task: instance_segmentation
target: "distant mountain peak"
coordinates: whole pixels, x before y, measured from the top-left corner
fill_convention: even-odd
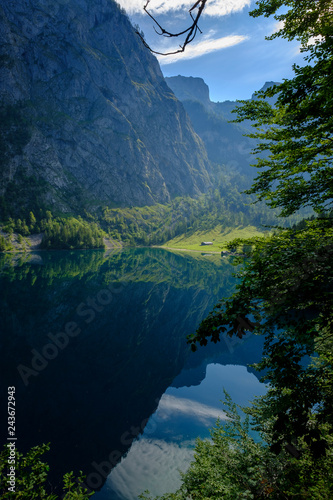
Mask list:
[[[261,89],[259,90],[262,91],[266,91],[267,89],[276,85],[280,85],[280,82],[268,81],[270,82],[265,82],[265,83]],[[251,98],[254,99],[255,99],[255,93],[253,93]]]
[[[273,87],[275,85],[279,85],[280,83],[281,82],[268,81],[270,82],[265,82],[264,86],[260,89],[262,90],[266,90],[270,87]]]
[[[261,87],[260,92],[264,92],[271,87],[274,87],[274,85],[281,85],[281,83],[279,82],[265,82],[265,84]],[[276,95],[272,97],[266,97],[266,101],[274,105],[276,101],[277,97]],[[255,92],[254,92],[251,97],[251,99],[256,99],[256,97]]]
[[[181,101],[189,100],[192,101],[198,101],[208,107],[211,103],[209,93],[209,87],[202,78],[198,77],[186,77],[179,75],[172,77],[166,77],[165,79],[168,85],[173,91],[178,99]]]
[[[165,77],[165,79],[168,85],[180,101],[196,101],[202,103],[206,108],[210,108],[216,104],[221,104],[210,101],[209,88],[202,77],[189,77],[178,75],[179,76]],[[261,87],[260,91],[265,91],[272,86],[281,84],[280,82],[268,81]],[[225,100],[220,103],[232,103],[235,101]],[[253,92],[251,99],[255,99],[255,97]]]

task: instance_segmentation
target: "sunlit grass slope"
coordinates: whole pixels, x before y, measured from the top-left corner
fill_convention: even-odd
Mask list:
[[[216,226],[214,229],[206,231],[197,231],[190,234],[189,233],[178,236],[166,242],[162,247],[201,251],[205,253],[214,252],[218,252],[224,249],[226,244],[230,241],[236,238],[250,238],[256,236],[263,236],[268,233],[253,226],[241,227],[226,229],[222,230],[221,226]],[[212,242],[214,245],[205,246],[201,245],[201,242]]]

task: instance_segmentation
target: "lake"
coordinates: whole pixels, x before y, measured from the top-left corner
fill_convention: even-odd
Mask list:
[[[97,492],[93,498],[100,500],[135,500],[142,491],[148,489],[155,495],[175,490],[180,483],[178,469],[185,470],[191,460],[196,437],[209,437],[209,428],[218,417],[224,418],[222,400],[224,387],[237,403],[245,405],[255,396],[265,393],[265,388],[248,364],[259,361],[262,351],[262,338],[247,334],[242,340],[224,337],[220,343],[201,348],[193,354],[186,341],[186,335],[193,333],[218,300],[231,294],[236,284],[235,269],[228,260],[217,255],[174,253],[161,249],[140,248],[107,253],[101,251],[45,252],[22,255],[1,255],[0,260],[0,317],[2,361],[1,372],[1,445],[7,441],[6,406],[8,386],[16,386],[16,425],[17,447],[23,453],[36,444],[51,443],[51,449],[44,457],[50,466],[50,479],[55,488],[60,487],[62,475],[67,471],[84,472],[87,486]]]

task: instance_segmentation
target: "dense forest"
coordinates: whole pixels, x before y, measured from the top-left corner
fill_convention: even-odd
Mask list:
[[[10,237],[14,232],[18,235],[18,243],[22,243],[25,236],[41,233],[43,234],[41,245],[41,249],[66,249],[70,250],[75,249],[105,248],[103,238],[105,234],[95,222],[90,222],[80,217],[53,217],[51,212],[40,210],[38,220],[35,216],[34,213],[30,211],[27,218],[8,219],[1,228]],[[13,250],[13,246],[7,238],[0,234],[0,250],[4,251],[9,250]]]
[[[171,203],[140,207],[115,208],[103,207],[94,216],[86,211],[78,216],[53,215],[50,210],[40,209],[35,213],[21,209],[21,217],[7,217],[2,224],[2,231],[8,235],[15,233],[19,235],[18,242],[22,241],[23,237],[43,232],[42,249],[104,248],[103,236],[128,246],[140,245],[145,246],[162,244],[181,234],[188,235],[200,231],[206,231],[219,226],[222,231],[226,229],[251,225],[256,227],[280,225],[290,227],[301,220],[309,211],[304,210],[290,217],[278,218],[278,210],[270,210],[264,202],[254,203],[255,196],[244,197],[242,193],[248,185],[248,179],[232,173],[220,165],[215,176],[215,187],[206,194],[195,198],[189,196],[175,198]],[[0,234],[0,251],[13,249],[7,238]]]

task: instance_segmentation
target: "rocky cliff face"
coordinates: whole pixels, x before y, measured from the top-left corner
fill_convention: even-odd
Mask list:
[[[209,88],[202,78],[196,77],[184,77],[180,75],[172,77],[166,77],[167,84],[173,91],[179,100],[184,101],[190,100],[191,101],[199,101],[207,107],[209,107],[213,104],[210,100],[209,92]]]
[[[0,47],[1,75],[0,86],[2,139],[0,145],[2,160],[0,175],[0,194],[7,203],[14,203],[18,192],[23,203],[42,202],[63,211],[71,211],[103,205],[141,205],[168,201],[176,195],[194,195],[205,191],[210,184],[208,172],[210,168],[202,142],[194,132],[184,109],[166,84],[156,59],[145,49],[135,33],[127,17],[113,0],[0,0]]]

